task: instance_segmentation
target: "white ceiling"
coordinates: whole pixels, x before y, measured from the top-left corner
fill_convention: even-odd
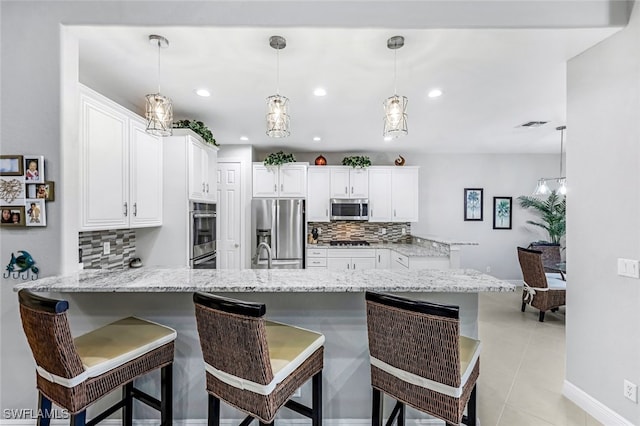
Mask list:
[[[554,128],[565,123],[566,91],[566,61],[614,33],[618,28],[564,29],[427,29],[421,30],[313,28],[181,27],[151,27],[74,27],[79,39],[81,82],[142,115],[145,95],[157,91],[157,49],[148,43],[148,34],[161,34],[170,40],[170,47],[161,51],[161,93],[173,99],[175,119],[189,118],[201,120],[210,127],[220,144],[252,144],[261,150],[284,148],[295,151],[333,152],[364,151],[483,153],[558,153],[560,135]],[[406,45],[397,52],[397,93],[409,97],[409,135],[389,142],[382,139],[382,101],[393,94],[394,52],[386,48],[386,40],[392,35],[404,35]],[[290,98],[292,132],[289,138],[275,139],[265,136],[265,98],[276,92],[276,51],[268,45],[269,36],[278,34],[286,38],[288,46],[280,52],[280,94]],[[516,128],[523,122],[550,121],[547,125],[533,129]],[[445,94],[439,98],[427,98],[427,91],[439,87]],[[209,98],[198,97],[193,91],[204,87],[212,93]],[[328,92],[325,97],[315,97],[312,92],[317,87],[324,87]],[[321,136],[321,142],[313,142],[313,136]],[[241,141],[239,136],[247,136],[249,141]],[[567,145],[571,143],[568,129]]]

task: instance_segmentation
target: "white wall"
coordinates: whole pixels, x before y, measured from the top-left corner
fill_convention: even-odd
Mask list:
[[[462,246],[461,266],[485,272],[488,265],[492,276],[509,280],[520,280],[521,274],[516,252],[516,246],[526,246],[532,241],[549,240],[545,231],[527,224],[526,221],[539,219],[531,211],[522,209],[515,199],[521,195],[531,195],[539,178],[559,175],[559,155],[543,155],[533,154],[525,155],[477,154],[412,154],[406,158],[406,165],[419,165],[420,196],[419,222],[412,224],[411,233],[417,236],[437,236],[455,240],[477,242],[479,246]],[[484,213],[482,222],[463,221],[464,201],[464,188],[484,188]],[[513,196],[512,230],[493,230],[493,196]],[[397,154],[365,153],[345,154],[348,155],[369,155],[373,165],[392,165]],[[331,165],[340,165],[345,153],[322,153]],[[294,153],[296,160],[313,163],[319,153]],[[572,143],[567,137],[567,147]],[[258,158],[264,159],[263,152]]]
[[[568,205],[567,261],[569,266],[567,304],[567,341],[566,380],[634,424],[640,424],[640,406],[624,398],[622,392],[624,378],[640,385],[640,280],[620,277],[616,275],[616,257],[640,259],[640,91],[640,5],[637,1],[627,28],[568,62],[568,104],[567,137],[574,142],[568,149],[567,173],[572,184]]]

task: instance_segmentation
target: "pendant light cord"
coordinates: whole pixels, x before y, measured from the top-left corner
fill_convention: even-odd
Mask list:
[[[160,79],[161,73],[161,69],[160,56],[161,44],[160,40],[157,40],[158,50],[158,93],[161,93],[160,85],[161,77]]]
[[[279,53],[280,49],[279,46],[276,50],[277,58],[277,68],[276,89],[276,95],[279,95]]]
[[[397,96],[397,49],[398,48],[394,49],[394,95]]]
[[[562,162],[563,156],[563,141],[564,129],[562,129],[561,132],[561,140],[560,165],[560,178],[564,177],[563,176],[563,166]]]

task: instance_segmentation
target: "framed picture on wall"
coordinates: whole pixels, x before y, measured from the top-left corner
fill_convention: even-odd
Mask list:
[[[0,207],[1,211],[0,222],[0,226],[5,227],[25,227],[25,206],[6,206],[4,205]]]
[[[464,221],[483,221],[483,188],[464,188]]]
[[[55,185],[53,181],[46,181],[45,183],[33,184],[27,184],[27,198],[34,198],[43,199],[46,201],[55,201]]]
[[[0,204],[5,205],[24,205],[25,191],[24,179],[23,176],[6,177],[2,176],[0,179]]]
[[[27,199],[25,202],[26,216],[25,218],[26,222],[26,226],[30,227],[37,226],[46,226],[46,216],[45,199]]]
[[[23,155],[0,155],[0,176],[21,176],[24,174],[23,163]]]
[[[493,229],[512,229],[512,197],[493,197]]]
[[[44,160],[44,156],[24,156],[24,169],[25,183],[45,183]]]

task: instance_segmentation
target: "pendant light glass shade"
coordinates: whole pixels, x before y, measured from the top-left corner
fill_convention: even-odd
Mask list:
[[[169,42],[165,37],[157,35],[149,35],[149,42],[158,48],[158,92],[154,94],[150,94],[146,95],[146,117],[147,123],[146,132],[158,136],[172,136],[173,108],[171,99],[160,94],[160,48],[168,48]]]
[[[266,98],[267,104],[266,122],[267,128],[266,133],[269,137],[278,138],[290,136],[289,98],[279,95],[279,50],[286,48],[286,38],[279,36],[272,36],[269,40],[270,46],[277,51],[277,75],[276,94]]]
[[[545,195],[550,193],[550,189],[547,184],[545,179],[539,179],[536,188],[534,192],[534,195]]]
[[[396,53],[399,48],[403,47],[404,43],[404,37],[400,36],[395,36],[387,39],[387,48],[394,50],[394,95],[386,99],[383,104],[384,108],[384,118],[383,135],[385,139],[394,138],[408,134],[407,113],[407,109],[408,99],[404,96],[397,95],[397,68]]]
[[[383,135],[385,136],[396,137],[408,134],[407,121],[407,107],[408,99],[404,96],[395,95],[388,98],[384,101],[384,110],[385,110]]]
[[[267,112],[266,116],[267,124],[267,129],[266,134],[271,137],[277,138],[290,136],[290,118],[288,113],[289,99],[283,96],[278,95],[274,95],[267,98]]]
[[[173,112],[171,99],[164,96],[159,93],[146,95],[146,112],[147,126],[146,131],[151,134],[158,136],[171,136],[172,132]]]

